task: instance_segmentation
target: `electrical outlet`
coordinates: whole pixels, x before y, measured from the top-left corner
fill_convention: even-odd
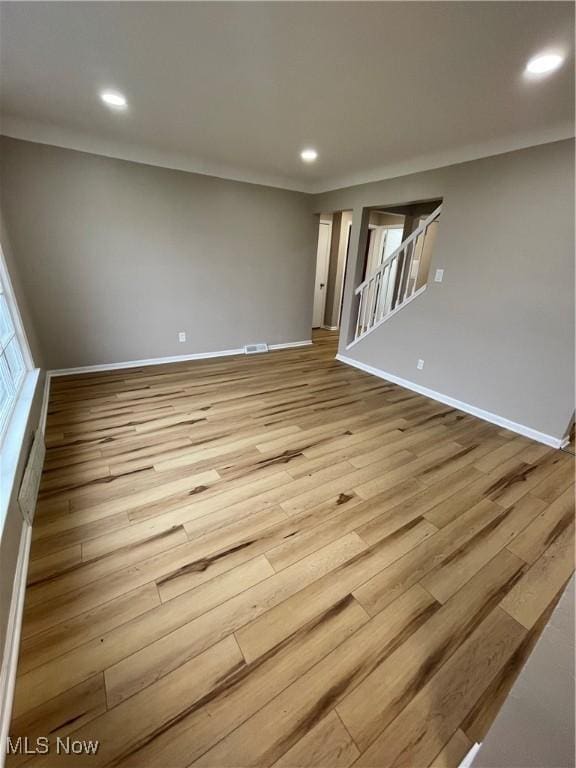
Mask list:
[[[424,366],[424,361],[423,359],[419,359],[417,363],[417,368],[418,370],[422,370]]]
[[[180,333],[179,331],[178,338],[179,342],[185,342],[186,340],[186,332],[182,331]]]
[[[437,269],[435,272],[435,276],[434,278],[435,282],[441,283],[443,281],[444,269]]]

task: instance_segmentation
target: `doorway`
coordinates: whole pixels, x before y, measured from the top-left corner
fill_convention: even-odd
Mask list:
[[[332,225],[332,221],[320,219],[317,253],[315,281],[313,319],[313,328],[318,328],[323,326],[326,304],[326,299],[329,268]]]
[[[333,213],[320,215],[315,282],[313,319],[313,329],[323,328],[328,331],[337,331],[340,326],[344,285],[345,281],[352,223],[352,211],[340,211]]]

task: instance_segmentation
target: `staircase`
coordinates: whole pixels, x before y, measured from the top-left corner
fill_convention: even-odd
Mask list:
[[[401,243],[399,247],[368,277],[356,288],[355,293],[359,298],[358,312],[354,338],[347,348],[351,348],[375,329],[422,293],[426,288],[430,263],[431,239],[435,236],[436,223],[443,208],[440,204],[426,220]]]

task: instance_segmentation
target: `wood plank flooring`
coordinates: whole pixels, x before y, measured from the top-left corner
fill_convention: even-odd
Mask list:
[[[313,346],[248,357],[218,359],[53,379],[46,436],[48,449],[33,538],[11,736],[51,737],[50,755],[12,755],[8,764],[157,767],[224,766],[379,766],[456,766],[473,743],[482,740],[574,568],[574,458],[337,363],[335,334],[319,332]],[[96,755],[55,755],[56,737],[100,741]]]

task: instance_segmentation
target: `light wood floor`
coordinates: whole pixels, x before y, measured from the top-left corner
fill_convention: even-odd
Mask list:
[[[47,433],[48,452],[32,549],[11,737],[47,735],[100,740],[95,757],[13,757],[8,764],[157,767],[292,766],[456,766],[473,742],[481,741],[573,569],[573,458],[335,362],[336,336],[320,332],[314,346],[249,357],[219,359],[53,379]]]

